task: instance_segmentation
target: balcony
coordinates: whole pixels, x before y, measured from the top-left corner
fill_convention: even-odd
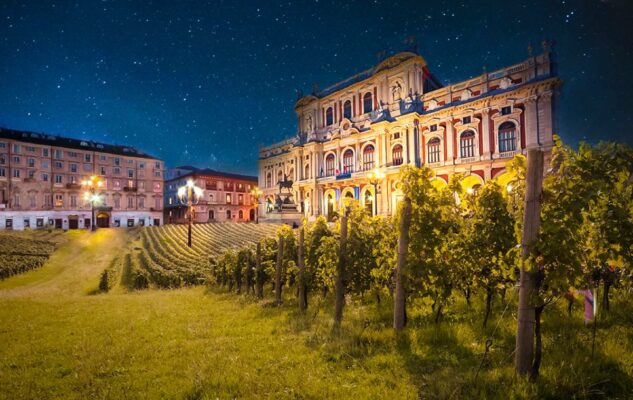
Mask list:
[[[77,183],[67,183],[66,186],[67,189],[72,189],[77,190],[81,189],[81,185]]]
[[[206,190],[217,190],[217,184],[208,184],[205,186]]]
[[[137,192],[138,190],[138,188],[137,187],[125,186],[123,188],[124,193],[125,192]]]

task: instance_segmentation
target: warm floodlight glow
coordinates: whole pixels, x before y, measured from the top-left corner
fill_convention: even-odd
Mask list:
[[[508,184],[506,188],[507,192],[510,193],[512,192],[513,188],[514,187],[510,184]]]
[[[474,189],[473,188],[469,188],[465,191],[470,195],[472,195],[474,193]]]
[[[191,179],[187,181],[186,185],[187,187],[192,188],[194,187],[194,184],[193,179],[192,181]]]

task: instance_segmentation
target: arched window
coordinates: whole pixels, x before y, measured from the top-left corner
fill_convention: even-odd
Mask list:
[[[231,212],[232,211],[228,210],[226,212],[226,217],[229,221],[231,218]]]
[[[475,156],[475,133],[470,130],[469,131],[463,132],[460,137],[460,158],[469,158]]]
[[[353,165],[354,155],[353,150],[349,149],[344,152],[343,159],[343,173],[349,173],[353,172]]]
[[[269,172],[266,177],[266,187],[272,187],[272,174]]]
[[[331,153],[326,156],[325,166],[326,168],[325,174],[326,172],[326,176],[330,176],[334,175],[335,169],[335,158],[334,154]]]
[[[275,183],[278,183],[282,181],[283,179],[283,174],[281,170],[280,169],[277,173],[277,182]]]
[[[240,220],[243,219],[243,210],[239,210],[238,213],[238,217]]]
[[[372,94],[371,92],[367,92],[363,97],[363,111],[364,113],[368,113],[372,111],[373,109],[373,101]]]
[[[428,141],[427,146],[427,161],[429,164],[436,163],[440,162],[441,149],[440,148],[441,142],[439,138],[435,137]]]
[[[326,126],[329,126],[333,124],[333,111],[332,107],[329,107],[326,111]]]
[[[398,145],[394,146],[392,150],[392,155],[393,165],[401,165],[403,162],[403,149],[402,145],[398,144]]]
[[[210,210],[208,213],[208,219],[210,220],[214,220],[215,218],[214,214],[214,210]]]
[[[374,146],[370,144],[366,146],[363,150],[363,170],[368,171],[366,170],[371,170],[374,166]]]
[[[294,168],[291,168],[288,173],[288,179],[291,180],[295,180],[294,177]]]
[[[500,152],[504,152],[515,151],[517,146],[516,139],[516,127],[514,123],[508,121],[503,123],[499,127],[498,135],[499,149]]]
[[[343,117],[349,119],[353,118],[352,117],[352,106],[351,101],[348,100],[344,103],[343,108]]]
[[[215,195],[211,194],[209,196],[209,201],[210,203],[214,203],[214,196]]]
[[[310,168],[309,164],[306,164],[304,170],[304,174],[303,178],[305,179],[309,179],[310,177],[310,173],[309,175],[310,169]]]

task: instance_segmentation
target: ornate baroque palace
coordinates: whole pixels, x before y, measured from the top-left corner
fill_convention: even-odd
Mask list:
[[[16,229],[50,227],[66,229],[89,228],[92,220],[92,202],[86,198],[87,189],[81,184],[91,177],[99,179],[101,185],[96,189],[95,220],[99,227],[118,226],[157,225],[162,224],[163,194],[163,162],[132,147],[105,144],[37,133],[0,129],[0,229]]]
[[[533,55],[520,63],[449,86],[442,86],[429,70],[427,61],[415,52],[402,52],[384,60],[374,67],[328,88],[299,98],[294,107],[298,122],[297,137],[260,149],[259,158],[259,182],[264,194],[261,215],[275,218],[279,203],[280,182],[293,181],[291,192],[298,211],[310,219],[319,215],[334,216],[346,197],[358,200],[374,213],[391,215],[402,195],[398,182],[399,170],[404,165],[428,166],[435,171],[434,185],[445,185],[452,173],[465,173],[464,189],[474,188],[489,179],[508,180],[506,165],[516,154],[525,153],[527,148],[538,147],[549,153],[553,144],[554,107],[555,91],[560,84],[548,45],[543,43],[543,54]]]

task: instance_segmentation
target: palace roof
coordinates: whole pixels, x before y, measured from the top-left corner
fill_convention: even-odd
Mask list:
[[[133,147],[127,146],[106,144],[89,140],[83,140],[66,137],[26,131],[22,131],[4,128],[0,127],[0,139],[9,139],[29,143],[74,149],[87,151],[91,151],[107,153],[125,156],[153,159],[159,159]]]

